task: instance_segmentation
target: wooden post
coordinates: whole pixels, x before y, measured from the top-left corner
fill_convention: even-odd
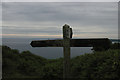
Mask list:
[[[63,62],[64,64],[63,67],[64,65],[63,70],[63,78],[66,79],[70,78],[70,29],[69,25],[66,25],[66,23],[63,27],[63,44],[64,58],[64,62]]]

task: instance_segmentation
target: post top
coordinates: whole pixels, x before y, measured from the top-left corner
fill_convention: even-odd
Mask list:
[[[66,24],[62,27],[65,28],[70,28],[70,26]]]

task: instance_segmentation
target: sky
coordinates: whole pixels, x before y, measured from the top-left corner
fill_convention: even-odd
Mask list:
[[[118,2],[120,0],[0,0],[3,2]]]
[[[2,34],[1,34],[3,38],[62,38],[62,27],[64,24],[68,24],[73,30],[73,38],[118,38],[118,3],[116,2],[112,2],[114,0],[111,0],[111,2],[8,2],[10,0],[5,0],[6,2],[3,2],[2,3]]]

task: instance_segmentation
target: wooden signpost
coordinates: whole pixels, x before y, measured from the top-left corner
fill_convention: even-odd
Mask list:
[[[32,47],[63,47],[64,56],[64,60],[63,65],[64,63],[63,72],[63,78],[65,79],[70,78],[70,47],[94,47],[92,48],[96,51],[106,50],[109,49],[110,45],[111,45],[111,41],[107,38],[99,38],[83,39],[72,39],[72,33],[73,35],[72,29],[69,25],[65,24],[63,27],[63,39],[49,40],[42,40],[32,41],[31,44]]]
[[[64,56],[64,60],[63,65],[64,63],[63,71],[64,69],[63,74],[63,78],[69,78],[70,74],[70,38],[72,35],[72,30],[68,25],[64,25],[63,28],[63,46]]]

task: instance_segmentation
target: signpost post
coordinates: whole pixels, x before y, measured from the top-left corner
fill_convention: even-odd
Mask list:
[[[70,74],[70,39],[72,30],[69,26],[65,24],[63,27],[63,44],[64,58],[64,67],[63,71],[64,69],[63,74],[63,78],[69,78]]]
[[[63,56],[64,54],[64,58],[63,65],[64,63],[63,72],[63,78],[66,79],[70,78],[70,47],[94,47],[92,48],[96,51],[106,50],[109,49],[110,45],[111,45],[111,41],[107,38],[99,38],[83,39],[72,39],[72,33],[73,35],[72,29],[69,25],[65,24],[63,27],[63,39],[51,40],[44,40],[32,41],[31,44],[32,47],[63,47],[63,52],[64,52]]]

